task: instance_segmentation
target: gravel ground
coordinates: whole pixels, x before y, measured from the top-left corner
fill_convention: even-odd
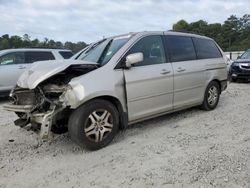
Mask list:
[[[14,126],[13,122],[15,115],[0,109],[0,188],[28,187],[32,188],[49,187],[106,187],[144,187],[219,187],[232,188],[243,187],[250,188],[250,127],[249,123],[250,115],[250,84],[230,84],[228,89],[222,95],[218,108],[213,111],[207,112],[195,108],[172,114],[137,124],[118,135],[114,141],[107,147],[98,151],[92,152],[81,149],[70,140],[68,134],[61,135],[48,142],[39,143],[36,136],[33,132],[27,131]],[[4,104],[3,100],[0,105]]]

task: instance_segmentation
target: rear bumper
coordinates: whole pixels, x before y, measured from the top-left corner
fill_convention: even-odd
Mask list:
[[[230,76],[235,79],[250,79],[250,72],[249,74],[243,73],[232,73]]]
[[[223,80],[222,82],[221,80],[221,92],[227,89],[227,85],[228,81],[227,80]]]

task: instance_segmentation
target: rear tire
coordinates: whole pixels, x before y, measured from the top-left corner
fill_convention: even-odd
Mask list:
[[[115,106],[111,103],[105,100],[100,99],[96,99],[86,103],[78,108],[72,113],[70,117],[68,126],[70,138],[77,143],[77,144],[90,150],[96,150],[106,146],[112,141],[118,131],[119,127],[119,114]]]
[[[219,101],[220,95],[220,87],[218,83],[214,81],[213,81],[209,83],[206,89],[204,97],[203,103],[201,107],[202,107],[202,109],[207,111],[215,109]]]

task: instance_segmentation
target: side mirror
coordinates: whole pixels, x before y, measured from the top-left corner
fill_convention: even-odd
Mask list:
[[[128,54],[130,55],[126,56],[126,60],[125,64],[126,62],[126,67],[129,68],[134,64],[138,63],[143,62],[144,59],[143,54],[144,53],[139,52],[141,53]]]

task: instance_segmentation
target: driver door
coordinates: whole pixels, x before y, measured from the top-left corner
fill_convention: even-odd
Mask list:
[[[136,64],[129,69],[124,69],[125,82],[126,88],[128,111],[129,121],[133,121],[147,117],[153,116],[173,109],[173,71],[171,63],[168,63],[165,55],[165,51],[163,45],[162,36],[158,35],[153,35],[151,36],[147,36],[139,40],[129,51],[127,55],[140,52],[143,53],[144,61]]]

